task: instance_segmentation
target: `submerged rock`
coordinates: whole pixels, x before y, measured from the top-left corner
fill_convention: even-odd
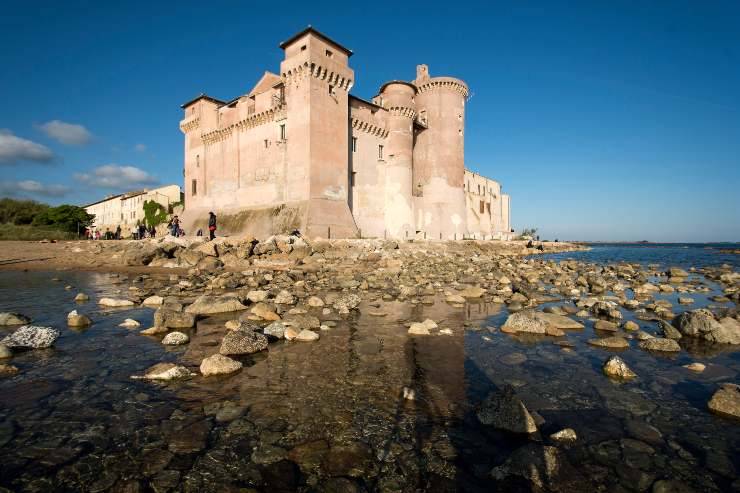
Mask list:
[[[80,303],[88,301],[90,299],[88,295],[84,293],[79,293],[75,296],[74,301],[76,302],[80,302]]]
[[[186,367],[172,363],[158,363],[147,370],[143,376],[132,376],[131,378],[137,379],[156,380],[166,381],[183,378],[187,378],[193,375]]]
[[[215,354],[202,360],[200,367],[200,370],[203,376],[207,376],[232,373],[237,371],[243,367],[242,363],[220,354]]]
[[[708,403],[708,408],[712,411],[718,414],[735,418],[740,419],[740,386],[734,384],[726,383],[721,386],[720,389],[715,392]]]
[[[659,321],[658,325],[662,332],[665,338],[676,340],[681,339],[682,336],[680,331],[678,330],[669,323],[664,321]]]
[[[249,329],[241,329],[231,331],[224,336],[219,352],[221,355],[233,355],[252,354],[267,349],[268,345],[268,341],[266,336],[262,334]]]
[[[674,321],[674,325],[683,335],[691,337],[697,337],[712,342],[730,344],[740,344],[740,324],[723,324],[716,320],[712,312],[706,309],[698,309],[685,312],[679,315]]]
[[[437,323],[430,319],[427,319],[423,322],[418,322],[412,323],[408,330],[408,335],[429,335],[431,330],[438,327]]]
[[[581,491],[581,489],[571,489],[583,481],[567,460],[564,454],[556,447],[530,443],[514,451],[505,463],[492,469],[490,475],[495,479],[501,481],[513,476],[522,478],[529,482],[533,491]]]
[[[50,327],[27,326],[23,326],[18,329],[12,334],[1,341],[0,343],[10,348],[21,348],[40,349],[52,347],[59,336],[60,332]]]
[[[611,377],[623,379],[630,379],[637,376],[626,364],[619,356],[611,356],[604,364],[602,368],[605,374]]]
[[[683,366],[685,368],[695,372],[700,373],[704,371],[706,367],[707,366],[702,363],[698,362],[694,362]]]
[[[516,394],[512,386],[508,385],[501,390],[490,394],[481,404],[477,411],[477,417],[482,424],[491,426],[516,433],[533,433],[537,431],[537,427],[533,418],[522,401]]]
[[[19,372],[19,370],[16,366],[9,364],[5,363],[1,363],[0,366],[0,376],[8,376],[13,375]]]
[[[550,435],[550,437],[553,441],[561,443],[571,443],[577,441],[577,435],[575,431],[571,428],[567,428]]]
[[[29,323],[31,319],[21,314],[10,312],[2,312],[0,315],[0,326],[17,325],[21,325]]]

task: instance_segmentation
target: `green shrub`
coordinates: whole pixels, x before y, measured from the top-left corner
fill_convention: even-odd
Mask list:
[[[157,202],[153,200],[149,201],[145,201],[143,207],[145,215],[145,220],[147,225],[152,226],[156,226],[166,221],[167,219],[167,211],[164,206]]]
[[[31,224],[35,216],[49,208],[49,206],[32,200],[17,200],[9,198],[2,198],[0,201],[0,224],[14,224],[16,225]]]
[[[34,226],[45,226],[72,233],[80,232],[91,224],[94,219],[94,215],[88,214],[85,209],[77,206],[64,204],[56,207],[50,207],[44,210],[35,216],[31,224]]]

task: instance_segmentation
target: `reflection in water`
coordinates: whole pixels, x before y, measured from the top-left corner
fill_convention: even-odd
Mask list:
[[[474,408],[490,391],[512,384],[539,422],[540,432],[533,440],[549,443],[548,435],[567,427],[577,430],[578,442],[565,450],[566,460],[575,466],[568,491],[594,491],[595,484],[616,491],[648,489],[657,478],[677,479],[708,491],[729,489],[739,466],[740,427],[706,412],[705,405],[717,382],[737,381],[739,353],[681,340],[685,351],[668,359],[632,348],[619,354],[640,377],[622,385],[603,377],[600,367],[609,352],[588,346],[585,341],[594,336],[591,321],[584,330],[568,332],[569,349],[552,343],[555,339],[511,337],[496,331],[508,314],[503,304],[471,303],[460,309],[438,300],[432,305],[367,300],[350,318],[340,320],[315,343],[273,343],[267,352],[242,358],[245,368],[235,375],[156,384],[129,379],[158,361],[176,361],[196,371],[202,358],[217,352],[228,315],[201,320],[185,347],[164,348],[158,340],[116,326],[125,318],[136,318],[146,328],[153,318],[151,309],[101,310],[93,303],[98,297],[119,295],[129,284],[113,284],[108,276],[64,273],[62,282],[52,282],[48,273],[1,273],[0,310],[12,309],[27,313],[40,323],[63,327],[66,313],[75,307],[95,320],[91,329],[77,333],[65,328],[55,350],[21,353],[13,359],[21,374],[0,380],[0,485],[19,491],[230,491],[250,487],[265,491],[493,491],[527,491],[521,477],[495,482],[488,473],[531,440],[478,425]],[[431,318],[453,335],[408,336],[405,323]],[[709,365],[703,374],[693,374],[680,366],[697,359]],[[79,290],[91,294],[92,302],[77,306],[71,301]],[[650,323],[640,322],[645,330],[653,330]]]

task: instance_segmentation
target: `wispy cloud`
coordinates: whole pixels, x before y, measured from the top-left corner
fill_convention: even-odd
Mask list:
[[[147,146],[145,144],[139,143],[134,146],[134,149],[138,152],[143,152],[147,150]]]
[[[22,161],[32,161],[42,163],[47,163],[52,161],[54,157],[53,152],[45,146],[29,140],[16,136],[10,131],[6,129],[0,129],[0,164],[12,164]]]
[[[45,184],[32,180],[23,180],[19,181],[0,181],[0,196],[13,197],[25,197],[29,196],[48,197],[60,197],[69,193],[71,189],[67,186],[58,184]]]
[[[49,137],[65,145],[84,145],[88,143],[92,140],[92,134],[82,125],[64,122],[59,120],[52,120],[37,127]]]
[[[139,168],[132,166],[112,164],[107,164],[94,168],[91,172],[75,174],[75,179],[81,183],[91,186],[114,189],[124,190],[138,187],[142,187],[159,183],[156,177]]]

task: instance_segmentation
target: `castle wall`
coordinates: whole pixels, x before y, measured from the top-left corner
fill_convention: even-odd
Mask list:
[[[465,169],[464,185],[466,204],[467,235],[476,239],[502,239],[508,228],[503,219],[503,198],[501,192],[501,185],[495,181]]]

